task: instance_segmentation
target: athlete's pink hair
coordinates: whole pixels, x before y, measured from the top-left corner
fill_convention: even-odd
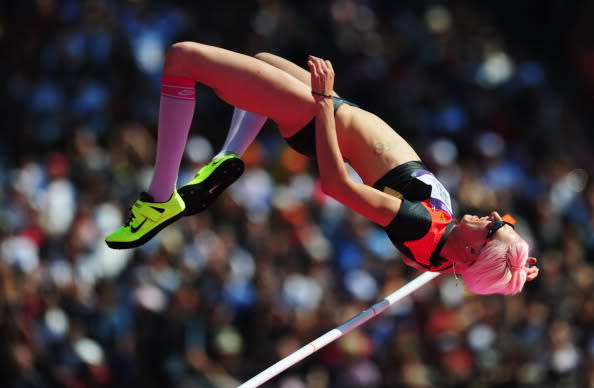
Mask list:
[[[521,292],[524,285],[527,279],[528,265],[527,265],[529,249],[528,243],[521,238],[509,244],[496,239],[488,242],[481,251],[479,257],[476,262],[467,268],[461,275],[468,291],[478,294],[501,294],[512,295]]]

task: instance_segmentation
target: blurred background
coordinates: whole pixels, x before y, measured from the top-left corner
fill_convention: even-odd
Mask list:
[[[0,150],[0,387],[13,388],[167,387],[194,388],[231,388],[376,302],[419,274],[405,265],[380,229],[319,192],[316,165],[290,150],[269,122],[245,156],[246,172],[207,212],[178,221],[138,250],[110,251],[102,239],[125,221],[129,206],[148,185],[154,158],[161,69],[168,45],[180,40],[200,41],[249,54],[267,50],[304,65],[308,53],[329,58],[335,66],[337,92],[385,119],[410,141],[454,196],[457,214],[512,213],[538,260],[542,275],[514,297],[465,294],[463,284],[452,276],[442,276],[412,297],[280,375],[265,386],[284,388],[594,387],[594,143],[594,2],[554,0],[497,1],[441,0],[210,0],[186,1],[110,0],[3,0],[0,6],[1,141]],[[196,114],[178,182],[183,183],[221,147],[233,110],[199,84]]]

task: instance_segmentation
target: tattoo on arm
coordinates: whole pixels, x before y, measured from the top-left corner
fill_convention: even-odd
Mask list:
[[[393,146],[393,144],[380,141],[378,141],[374,143],[374,152],[378,155],[391,150]]]

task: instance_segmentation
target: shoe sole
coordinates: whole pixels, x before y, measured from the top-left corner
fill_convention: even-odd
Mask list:
[[[237,180],[242,174],[245,168],[244,163],[240,158],[232,158],[224,161],[203,181],[199,183],[186,185],[179,188],[178,192],[186,204],[185,216],[189,216],[197,214],[203,211],[211,205],[223,191]],[[205,188],[209,188],[207,191]]]
[[[128,249],[137,247],[143,245],[155,236],[159,232],[167,226],[184,216],[184,210],[182,212],[167,220],[160,224],[137,240],[125,242],[111,242],[105,241],[109,248],[116,249]]]

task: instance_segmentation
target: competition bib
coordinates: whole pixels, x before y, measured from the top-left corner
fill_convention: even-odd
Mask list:
[[[448,214],[453,215],[450,196],[448,192],[445,188],[433,174],[428,171],[424,170],[419,170],[414,172],[411,176],[431,186],[432,187],[430,203],[436,208],[447,212]]]

